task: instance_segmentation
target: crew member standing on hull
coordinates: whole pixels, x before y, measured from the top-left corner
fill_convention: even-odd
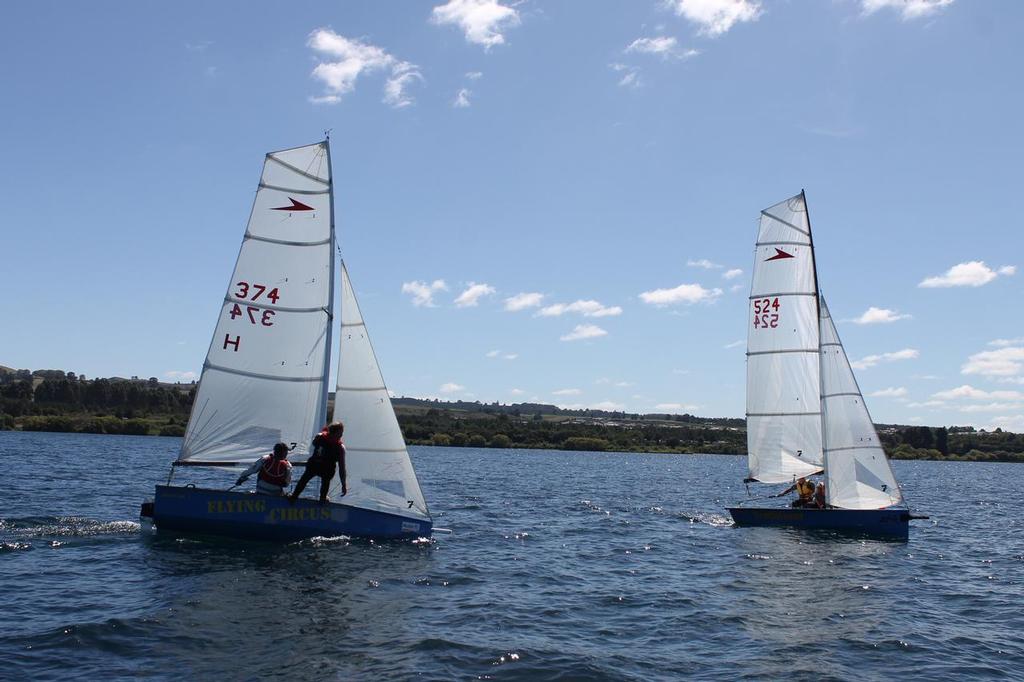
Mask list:
[[[305,470],[295,487],[289,499],[293,505],[309,481],[316,476],[320,476],[320,504],[326,503],[331,480],[337,467],[339,479],[342,485],[342,495],[347,495],[347,480],[345,462],[345,447],[342,441],[344,427],[341,422],[334,422],[325,427],[312,441],[312,454],[306,462]]]
[[[284,488],[291,482],[292,466],[287,460],[289,450],[286,443],[276,443],[273,449],[273,453],[262,457],[254,462],[249,468],[240,475],[236,482],[236,486],[240,485],[254,473],[258,474],[256,490],[258,493],[279,496],[284,494]]]

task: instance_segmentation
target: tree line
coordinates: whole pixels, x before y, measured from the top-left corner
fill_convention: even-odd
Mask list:
[[[552,405],[530,403],[510,404],[396,398],[393,402],[405,439],[409,444],[462,447],[525,448],[595,451],[746,454],[745,420],[734,418],[705,418],[692,415],[640,414],[594,410],[564,410]],[[14,370],[0,367],[0,429],[119,434],[183,436],[195,394],[196,384],[163,384],[155,378],[143,379],[100,378],[94,379],[59,370]],[[977,431],[971,427],[933,427],[878,424],[880,440],[889,456],[898,459],[1024,462],[1024,434]]]

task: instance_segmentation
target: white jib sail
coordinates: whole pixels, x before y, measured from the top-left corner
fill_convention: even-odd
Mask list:
[[[822,462],[819,387],[817,296],[810,227],[803,193],[761,211],[748,312],[747,372],[747,438],[750,478],[767,483],[792,482],[795,478],[820,471]]]
[[[355,296],[347,270],[343,262],[341,269],[341,319],[337,383],[332,421],[342,421],[345,426],[346,465],[348,494],[340,499],[334,498],[341,490],[336,478],[331,491],[332,499],[363,508],[397,514],[419,519],[429,518],[429,513],[416,476]]]
[[[823,299],[821,305],[821,402],[823,421],[827,502],[834,506],[847,509],[877,509],[899,504],[902,500],[902,496],[872,421],[831,317]]]
[[[327,142],[267,154],[249,221],[203,369],[179,460],[197,462],[249,461],[270,451],[275,442],[297,443],[291,459],[304,461],[312,437],[321,424],[326,399],[332,298],[333,243],[331,174]]]

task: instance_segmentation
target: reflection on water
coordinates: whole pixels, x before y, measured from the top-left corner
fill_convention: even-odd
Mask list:
[[[176,439],[0,433],[0,448],[15,471],[0,505],[0,581],[14,595],[0,612],[0,670],[15,677],[105,678],[126,677],[407,679],[937,679],[961,676],[1010,678],[1023,668],[1024,537],[1018,515],[1024,496],[1024,466],[896,462],[908,499],[933,521],[913,524],[909,543],[877,541],[781,528],[733,528],[723,508],[744,498],[742,458],[724,457],[414,448],[412,455],[437,524],[455,530],[428,543],[380,543],[325,537],[282,546],[159,533],[137,524],[138,504],[165,475],[179,443]],[[231,485],[232,472],[196,471],[212,487]],[[88,465],[97,451],[122,464],[100,474]]]

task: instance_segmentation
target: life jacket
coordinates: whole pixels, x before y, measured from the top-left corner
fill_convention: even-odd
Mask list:
[[[805,480],[803,483],[797,482],[797,490],[798,494],[801,499],[811,499],[815,490],[814,484],[810,481]]]
[[[332,439],[327,429],[323,429],[314,440],[314,451],[309,460],[311,462],[325,462],[331,464],[342,461],[345,454],[345,447],[342,438]],[[330,456],[324,451],[332,445],[337,446],[336,450],[337,458]]]
[[[282,487],[286,486],[288,482],[287,475],[291,465],[286,459],[275,459],[271,454],[263,458],[263,462],[258,473],[258,480],[274,486]]]

